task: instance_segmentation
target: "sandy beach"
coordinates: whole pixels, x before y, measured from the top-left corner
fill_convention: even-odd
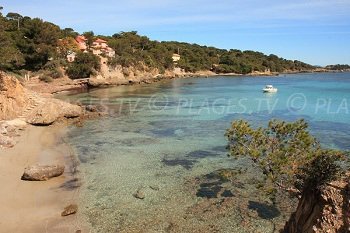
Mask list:
[[[64,136],[66,132],[66,128],[61,125],[46,127],[40,127],[28,126],[17,139],[18,142],[14,148],[0,150],[0,181],[1,185],[0,194],[0,210],[1,214],[0,223],[0,232],[25,232],[29,233],[54,232],[75,232],[82,229],[82,225],[78,219],[79,209],[78,214],[65,217],[61,217],[61,213],[67,205],[76,203],[77,205],[80,183],[77,174],[74,172],[76,163],[68,145],[64,143]],[[21,178],[25,167],[37,164],[47,165],[56,164],[64,164],[66,167],[63,175],[47,181],[40,182],[22,181]]]

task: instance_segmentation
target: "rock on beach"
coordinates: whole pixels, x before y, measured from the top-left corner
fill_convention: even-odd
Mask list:
[[[33,181],[45,181],[51,178],[61,176],[64,172],[65,166],[61,165],[43,165],[45,166],[39,165],[33,165],[35,166],[30,166],[26,168],[25,167],[24,173],[21,178],[22,180]]]

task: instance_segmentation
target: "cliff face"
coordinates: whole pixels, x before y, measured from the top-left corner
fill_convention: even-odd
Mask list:
[[[333,182],[319,192],[314,193],[305,191],[299,202],[296,212],[292,214],[291,218],[286,224],[284,230],[281,232],[288,233],[341,233],[350,232],[350,184],[348,180],[343,180],[341,181]]]
[[[4,73],[0,72],[0,120],[8,120],[16,118],[20,118],[22,120],[34,125],[49,125],[59,119],[68,118],[76,118],[83,114],[83,110],[82,107],[68,103],[52,98],[45,98],[34,92],[30,91],[23,87],[21,83],[15,78],[9,76]]]
[[[144,66],[139,69],[135,67],[131,67],[127,68],[119,65],[113,68],[110,67],[106,64],[108,63],[107,58],[100,57],[101,61],[101,69],[97,76],[93,77],[89,79],[89,85],[97,87],[97,86],[118,85],[124,85],[130,83],[151,82],[159,73],[158,69],[154,69]]]
[[[9,76],[2,72],[0,72],[0,120],[5,120],[14,118],[20,114],[29,103],[31,101],[26,97],[25,91],[23,87],[17,79]]]

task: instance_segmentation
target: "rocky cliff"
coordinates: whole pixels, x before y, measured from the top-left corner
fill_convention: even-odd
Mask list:
[[[30,104],[31,100],[26,96],[24,88],[16,78],[7,75],[3,72],[0,72],[0,120],[12,119],[20,115],[24,110],[26,106]]]
[[[305,191],[299,202],[296,212],[292,214],[291,218],[286,224],[284,230],[281,232],[288,233],[343,233],[350,232],[350,190],[349,175],[347,178],[340,181],[333,182],[318,192]]]
[[[16,118],[20,118],[22,120],[34,125],[49,125],[59,119],[66,118],[73,118],[78,117],[84,113],[82,107],[68,103],[49,97],[46,98],[35,92],[27,90],[16,78],[7,75],[1,72],[0,75],[0,120],[7,120]]]
[[[118,85],[125,85],[131,83],[152,82],[153,79],[156,79],[159,73],[158,69],[150,68],[145,66],[136,68],[137,67],[123,67],[118,65],[113,68],[107,65],[107,59],[103,57],[100,57],[101,61],[101,69],[97,76],[89,78],[89,85],[95,87],[99,86]]]

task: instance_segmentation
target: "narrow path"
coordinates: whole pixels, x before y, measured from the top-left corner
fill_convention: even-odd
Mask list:
[[[25,93],[28,97],[30,101],[32,104],[28,106],[27,107],[18,118],[24,121],[26,121],[27,118],[34,109],[45,102],[43,97],[42,97],[36,93],[32,91],[26,90],[26,93]]]

